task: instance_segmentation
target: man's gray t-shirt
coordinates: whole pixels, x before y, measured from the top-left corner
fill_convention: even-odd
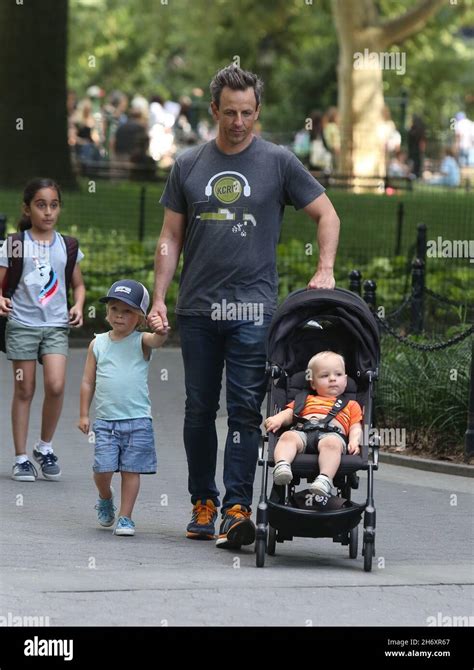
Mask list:
[[[264,313],[271,314],[276,307],[278,280],[276,265],[276,251],[285,205],[293,205],[297,210],[306,207],[325,190],[292,153],[281,147],[254,136],[250,145],[238,154],[226,154],[219,150],[214,140],[185,152],[177,158],[160,201],[166,207],[187,217],[183,255],[184,261],[176,313],[182,315],[210,315],[213,304],[225,301],[235,303],[258,303],[263,305]]]
[[[54,231],[54,238],[51,244],[37,242],[31,237],[30,232],[25,230],[25,245],[23,257],[23,269],[20,281],[12,297],[13,308],[9,318],[23,325],[33,327],[68,327],[69,323],[65,281],[65,269],[67,261],[66,245],[62,236]],[[0,266],[8,267],[7,239],[0,248]],[[84,256],[79,248],[76,262],[80,262]]]

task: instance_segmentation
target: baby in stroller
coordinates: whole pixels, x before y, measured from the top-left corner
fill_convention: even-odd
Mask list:
[[[307,372],[311,387],[317,395],[307,394],[303,408],[295,407],[296,399],[289,403],[284,410],[266,419],[264,424],[266,431],[275,433],[282,427],[297,423],[291,429],[283,432],[275,448],[274,456],[275,466],[273,472],[275,485],[288,485],[293,479],[291,464],[298,453],[315,454],[319,451],[318,463],[320,473],[308,487],[312,494],[331,495],[334,474],[338,471],[342,454],[359,454],[362,437],[362,409],[356,400],[340,401],[337,397],[343,394],[347,386],[344,358],[333,351],[323,351],[312,357],[308,364]]]

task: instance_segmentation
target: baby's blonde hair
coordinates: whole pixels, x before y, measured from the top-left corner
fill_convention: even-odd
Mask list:
[[[345,372],[345,362],[343,356],[335,352],[327,350],[328,351],[323,351],[318,353],[312,357],[308,363],[307,368],[307,375],[312,373],[314,366],[318,365],[321,361],[329,356],[334,356],[338,357],[341,361]],[[312,378],[311,376],[308,378]]]

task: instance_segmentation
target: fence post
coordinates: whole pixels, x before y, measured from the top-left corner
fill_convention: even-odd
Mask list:
[[[376,284],[375,280],[366,280],[363,285],[364,292],[363,293],[363,299],[368,305],[371,311],[374,312],[376,311]]]
[[[467,429],[465,435],[465,456],[466,460],[473,456],[474,456],[474,337],[471,342],[471,359],[470,384],[468,414]]]
[[[427,244],[426,242],[427,232],[427,228],[425,224],[419,224],[417,227],[417,249],[416,256],[424,262],[426,261],[426,248]]]
[[[419,334],[423,331],[424,323],[424,292],[425,270],[425,263],[419,258],[415,258],[412,264],[412,284],[411,307],[411,332],[415,334]]]
[[[357,293],[360,297],[361,293],[361,283],[362,275],[359,270],[352,270],[349,274],[349,278],[350,282],[349,286],[349,290],[355,293]]]
[[[424,325],[424,296],[425,282],[426,260],[426,242],[427,228],[425,224],[419,224],[417,227],[416,252],[416,257],[412,263],[412,296],[411,305],[411,332],[415,334],[419,334],[423,331]]]
[[[404,203],[399,201],[397,209],[397,224],[396,231],[395,252],[394,256],[399,256],[401,253],[401,242],[403,226],[404,218]]]
[[[138,234],[138,238],[141,243],[144,239],[145,223],[145,207],[146,191],[146,187],[142,185],[140,192],[139,220]]]
[[[0,214],[0,241],[3,241],[6,237],[6,228],[7,216],[4,214]]]

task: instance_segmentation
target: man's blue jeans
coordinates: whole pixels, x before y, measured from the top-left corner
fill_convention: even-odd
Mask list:
[[[224,483],[226,491],[222,507],[222,511],[236,504],[251,506],[259,443],[261,435],[260,426],[262,419],[260,411],[266,388],[265,371],[266,352],[265,347],[267,332],[271,317],[265,315],[262,326],[250,321],[232,321],[212,320],[210,316],[177,316],[185,371],[186,399],[184,429],[184,439],[189,471],[188,486],[193,505],[199,500],[212,499],[217,507],[220,503],[215,480],[217,449],[217,437],[215,421],[219,403],[224,362],[226,367],[226,393],[228,420],[228,431],[225,448],[224,463]]]

